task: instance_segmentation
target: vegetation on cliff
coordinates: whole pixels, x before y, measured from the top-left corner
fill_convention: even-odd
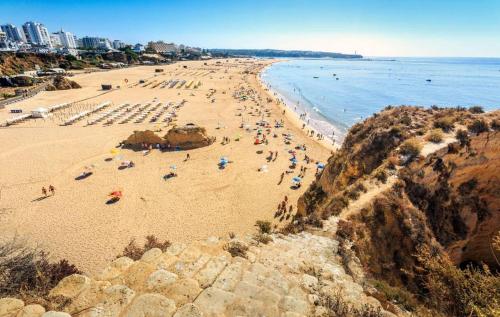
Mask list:
[[[500,249],[493,247],[493,238],[500,230],[500,181],[496,172],[500,167],[500,136],[495,128],[500,112],[484,113],[480,107],[442,109],[435,107],[428,109],[413,107],[389,107],[380,113],[354,126],[350,131],[341,149],[331,157],[324,171],[299,200],[299,219],[294,223],[316,223],[315,219],[325,219],[333,215],[341,215],[338,234],[355,253],[366,270],[390,299],[398,298],[397,302],[407,310],[418,310],[418,315],[426,315],[420,306],[425,305],[432,315],[441,314],[449,316],[496,316],[500,308],[500,278],[498,274]],[[381,189],[389,178],[391,186],[367,200],[359,210],[351,210],[362,192],[358,189],[375,182]]]

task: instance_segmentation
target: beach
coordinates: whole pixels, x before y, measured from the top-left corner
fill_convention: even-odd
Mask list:
[[[0,157],[0,240],[8,240],[15,236],[50,253],[56,259],[66,259],[85,272],[93,274],[118,255],[132,238],[140,242],[150,233],[161,239],[185,243],[213,236],[226,236],[231,232],[240,235],[254,233],[256,220],[269,220],[278,228],[292,219],[279,220],[274,217],[279,203],[287,196],[295,213],[297,200],[315,177],[316,161],[325,163],[332,150],[327,144],[305,134],[300,121],[278,104],[260,81],[258,73],[274,60],[229,59],[185,62],[158,66],[140,66],[102,72],[78,74],[70,78],[81,85],[81,89],[45,92],[0,110],[0,123],[12,117],[11,108],[28,112],[40,106],[47,107],[63,103],[75,103],[45,119],[29,120],[0,130],[3,147]],[[152,130],[162,137],[174,125],[181,126],[191,122],[205,128],[209,136],[217,138],[210,146],[186,151],[161,151],[154,149],[147,155],[140,151],[117,148],[118,144],[126,139],[136,130]],[[134,122],[106,124],[106,120],[90,125],[91,121],[109,109],[115,109],[122,105],[170,105],[170,110],[184,101],[183,105],[176,110],[175,122],[149,122],[152,114],[139,124]],[[61,125],[71,117],[105,102],[112,102],[109,107],[69,125]],[[266,135],[267,144],[253,144],[260,127],[255,124],[264,118],[271,127]],[[302,166],[308,167],[299,189],[292,189],[292,179],[298,175]],[[298,162],[292,173],[285,173],[283,181],[278,185],[281,174],[289,170],[291,151],[295,151]],[[108,193],[119,190],[124,194],[118,203],[107,205]],[[162,88],[163,84],[173,79],[186,80],[184,87]],[[44,198],[41,187],[55,186],[55,195]],[[88,166],[92,166],[92,176],[81,180],[75,180]],[[177,177],[165,180],[163,176],[170,171],[171,166],[175,166]],[[123,161],[134,161],[135,168],[118,169]],[[223,156],[231,162],[223,170],[217,165]],[[247,91],[248,99],[234,98],[235,91]],[[110,91],[101,91],[101,84],[110,84],[115,88]],[[265,160],[271,151],[279,154],[275,160]],[[276,129],[274,123],[282,120],[284,126]],[[313,161],[308,164],[303,160],[306,153]],[[229,144],[220,144],[224,137],[229,138]],[[283,135],[289,135],[290,144],[286,144]],[[305,144],[306,151],[294,148]],[[124,118],[130,114],[122,112]]]

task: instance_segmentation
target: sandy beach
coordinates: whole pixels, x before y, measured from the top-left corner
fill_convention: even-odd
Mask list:
[[[306,164],[304,154],[316,161],[325,162],[332,151],[327,145],[307,136],[301,128],[303,124],[290,113],[283,114],[283,106],[267,99],[272,97],[259,81],[257,73],[273,60],[229,59],[178,63],[164,66],[142,66],[102,72],[78,74],[72,77],[83,88],[61,91],[43,92],[32,98],[0,110],[0,123],[14,116],[9,110],[16,108],[27,112],[41,106],[45,107],[68,102],[74,103],[69,107],[51,114],[50,118],[32,120],[0,129],[3,148],[0,154],[0,240],[6,240],[16,235],[49,252],[55,259],[66,258],[87,273],[95,273],[118,254],[133,237],[140,242],[146,235],[153,234],[160,238],[180,242],[187,242],[214,236],[225,236],[230,232],[241,234],[254,232],[255,220],[268,220],[279,226],[287,221],[273,218],[278,205],[286,195],[293,204],[295,214],[297,199],[314,178],[316,166],[313,162]],[[107,124],[103,121],[92,125],[87,124],[107,110],[117,109],[120,105],[171,104],[171,108],[185,99],[184,105],[176,110],[176,126],[193,123],[206,128],[209,136],[216,137],[216,142],[210,146],[187,151],[161,152],[153,149],[147,156],[141,152],[124,149],[112,150],[136,130],[156,130],[162,136],[173,126],[162,122],[150,122],[151,114],[141,123],[131,122]],[[272,126],[267,138],[268,144],[253,145],[258,128],[256,122],[263,118]],[[61,125],[70,117],[93,108],[106,101],[112,102],[110,106],[70,125]],[[299,174],[301,166],[308,167],[300,189],[291,189],[292,178]],[[116,190],[123,191],[123,198],[117,203],[107,206],[108,193]],[[286,174],[279,186],[280,175],[290,168],[291,151],[296,151],[297,167],[292,173]],[[180,88],[161,87],[171,79],[185,80],[186,84]],[[242,88],[253,91],[246,100],[237,99],[232,95]],[[166,180],[162,178],[172,165],[176,165],[178,177]],[[88,166],[93,166],[93,175],[82,180],[74,180]],[[55,195],[44,198],[41,187],[55,186]],[[233,162],[221,171],[217,165],[222,156]],[[120,170],[119,166],[123,160],[133,161],[136,167]],[[276,161],[267,162],[268,151],[279,152]],[[120,87],[107,92],[101,90],[101,83]],[[274,128],[274,121],[284,121],[284,128]],[[285,144],[283,134],[293,135],[289,144]],[[231,139],[227,145],[220,144],[224,137]],[[294,149],[299,145],[306,145],[306,151]],[[257,170],[267,164],[267,172]],[[185,161],[186,153],[190,153],[190,159]],[[164,70],[156,74],[157,67]],[[243,130],[242,125],[251,127]]]

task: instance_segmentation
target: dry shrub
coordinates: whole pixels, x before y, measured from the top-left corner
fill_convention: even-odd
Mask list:
[[[354,235],[355,231],[352,222],[341,219],[338,221],[336,235],[344,239],[353,240]]]
[[[420,263],[419,271],[421,272],[422,283],[425,288],[422,295],[428,305],[433,308],[451,316],[486,316],[488,317],[499,316],[500,310],[500,277],[490,272],[487,266],[483,266],[481,269],[469,267],[462,270],[453,265],[446,255],[435,254],[427,247],[423,247],[419,249],[417,256]]]
[[[265,221],[259,220],[257,222],[256,220],[255,226],[258,227],[259,232],[264,234],[268,234],[271,233],[271,228],[272,230],[271,224],[269,221]]]
[[[478,134],[489,131],[489,126],[487,122],[482,119],[477,119],[479,120],[474,120],[471,124],[467,126],[468,130],[473,133]]]
[[[443,138],[443,130],[439,129],[432,129],[427,136],[427,140],[434,143],[438,143],[442,142]]]
[[[496,131],[500,130],[500,120],[496,119],[494,119],[492,120],[490,125],[493,130]]]
[[[454,119],[451,117],[445,117],[443,118],[438,119],[433,123],[434,128],[444,130],[442,131],[448,132],[452,131],[454,128]]]
[[[352,305],[345,300],[343,295],[340,291],[335,294],[327,294],[321,293],[319,300],[320,305],[326,308],[327,312],[327,317],[380,317],[384,316],[380,308],[375,308],[367,304],[363,305],[361,308],[357,308]]]
[[[238,257],[246,258],[247,256],[246,252],[248,251],[248,246],[239,241],[231,241],[224,245],[224,250],[230,253],[232,257]]]
[[[58,284],[60,280],[69,275],[82,273],[76,267],[64,259],[54,263],[50,263],[48,253],[26,246],[25,242],[14,239],[11,241],[0,244],[0,297],[15,296],[25,300],[28,302],[36,301],[37,298],[41,298],[47,296],[49,291]]]
[[[269,234],[267,234],[259,232],[253,235],[253,239],[259,243],[267,244],[273,240]]]
[[[168,240],[161,242],[156,236],[152,235],[148,235],[144,244],[142,247],[138,246],[135,239],[131,239],[128,245],[124,249],[121,255],[117,256],[120,257],[125,256],[130,258],[135,261],[139,260],[145,252],[154,248],[158,248],[165,252],[171,244]]]
[[[422,148],[421,144],[417,139],[413,138],[414,139],[409,139],[407,140],[400,146],[399,151],[400,154],[408,156],[409,160],[411,160],[415,158],[419,155]]]
[[[458,130],[455,135],[458,141],[459,139],[460,144],[462,147],[470,144],[470,139],[468,135],[467,131],[463,130]]]
[[[484,113],[484,111],[482,107],[480,106],[473,106],[469,107],[469,112],[474,113],[472,114],[477,114]]]
[[[413,312],[420,306],[417,300],[414,295],[403,288],[390,286],[387,282],[380,280],[372,280],[371,283],[383,296],[386,301],[393,303],[403,308],[408,311]]]
[[[387,173],[382,169],[381,169],[377,171],[374,176],[377,180],[385,184],[387,180]]]

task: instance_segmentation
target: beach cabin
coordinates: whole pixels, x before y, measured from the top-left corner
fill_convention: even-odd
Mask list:
[[[47,108],[41,107],[39,107],[31,111],[31,116],[34,118],[44,118],[48,117],[49,112]]]

